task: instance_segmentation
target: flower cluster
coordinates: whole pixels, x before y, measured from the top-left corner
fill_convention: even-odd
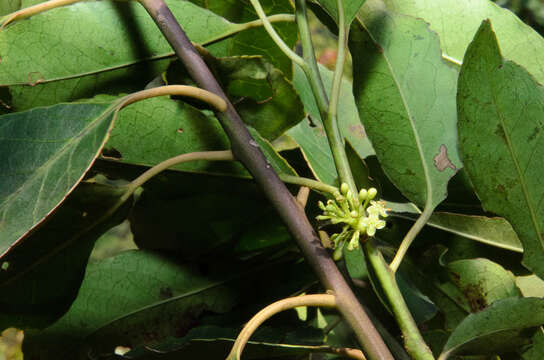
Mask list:
[[[323,214],[317,217],[318,220],[329,220],[334,224],[344,223],[342,231],[331,236],[331,240],[335,249],[341,249],[347,243],[347,249],[351,250],[358,248],[361,235],[365,237],[370,237],[375,235],[376,229],[382,229],[386,224],[383,219],[388,216],[384,201],[373,201],[378,191],[374,188],[367,189],[362,189],[357,196],[353,195],[347,184],[343,183],[340,188],[340,192],[335,193],[335,200],[328,200],[326,205],[319,201],[319,207],[323,210]]]

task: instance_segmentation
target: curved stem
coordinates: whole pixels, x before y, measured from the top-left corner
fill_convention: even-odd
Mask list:
[[[231,160],[232,156],[230,151],[211,151],[207,152],[197,152],[185,154],[179,156],[165,161],[146,171],[131,183],[125,186],[124,192],[116,203],[107,210],[96,220],[76,234],[72,238],[45,255],[21,272],[0,284],[0,288],[16,280],[21,276],[36,268],[44,262],[61,251],[86,234],[86,233],[102,223],[115,213],[133,194],[136,189],[159,172],[172,165],[172,159],[176,159],[176,164],[192,161],[203,160]]]
[[[418,234],[425,225],[431,216],[434,210],[434,208],[430,206],[426,206],[416,221],[405,236],[394,258],[389,266],[392,272],[395,273],[400,265],[401,262],[408,249]]]
[[[385,294],[402,333],[406,350],[412,359],[417,360],[434,360],[432,353],[424,341],[416,324],[397,285],[394,272],[389,268],[382,255],[377,249],[370,239],[364,245],[363,249],[367,260],[370,264]]]
[[[280,22],[295,22],[295,17],[291,14],[276,14],[265,17],[264,21],[260,18],[255,20],[244,23],[239,24],[237,31],[241,31],[256,27],[264,26],[265,21],[269,23]]]
[[[173,166],[187,162],[200,160],[213,161],[234,161],[233,153],[229,150],[224,150],[222,151],[214,151],[194,152],[180,155],[166,160],[154,166],[146,171],[127,185],[126,186],[126,190],[122,197],[120,198],[119,203],[123,203],[133,194],[136,189],[140,187],[146,182],[161,172]]]
[[[166,160],[154,166],[146,171],[126,186],[131,189],[134,190],[143,185],[146,181],[155,176],[159,173],[173,166],[190,161],[200,160],[217,161],[234,161],[236,160],[231,150],[223,150],[221,151],[216,151],[196,152],[180,155]],[[321,182],[312,179],[285,174],[278,174],[281,180],[286,183],[310,188],[314,190],[326,192],[332,194],[338,190],[337,188]]]
[[[17,11],[13,13],[7,15],[2,20],[1,18],[2,24],[0,27],[0,31],[1,30],[10,23],[16,20],[21,20],[51,9],[72,4],[83,0],[51,0],[46,2],[40,3]]]
[[[240,360],[241,353],[252,335],[262,323],[274,315],[280,312],[302,306],[311,306],[328,307],[332,308],[336,307],[336,299],[334,295],[328,294],[318,294],[314,295],[304,295],[280,300],[266,307],[260,311],[246,324],[236,340],[231,351],[227,357],[227,360]]]
[[[116,106],[119,106],[119,110],[135,102],[150,98],[159,96],[172,95],[185,96],[194,98],[205,102],[218,111],[223,112],[227,110],[227,104],[223,98],[209,91],[192,86],[180,85],[167,85],[165,86],[161,86],[140,91],[126,96],[119,100]]]
[[[294,62],[300,66],[304,67],[305,63],[303,59],[287,46],[283,40],[275,30],[266,15],[259,1],[260,0],[250,0],[251,3],[260,19],[261,20],[266,31],[282,52]]]
[[[357,194],[357,190],[346,153],[344,143],[338,125],[337,117],[339,100],[344,67],[346,56],[347,42],[349,30],[346,24],[343,6],[341,0],[337,0],[337,4],[339,17],[338,30],[339,28],[338,40],[337,61],[335,67],[328,112],[324,125],[329,141],[335,163],[341,182],[347,183],[353,194]]]

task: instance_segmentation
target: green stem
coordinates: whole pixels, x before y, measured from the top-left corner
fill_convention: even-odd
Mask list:
[[[149,169],[133,181],[124,187],[124,192],[116,203],[107,210],[96,220],[86,227],[82,229],[69,240],[63,243],[41,257],[31,265],[16,275],[1,283],[0,287],[7,285],[18,279],[25,274],[34,269],[79,239],[97,226],[101,224],[117,212],[133,194],[138,188],[151,178],[172,165],[190,161],[203,160],[232,160],[232,154],[230,150],[225,151],[215,151],[187,153],[167,160]]]
[[[391,309],[398,323],[400,329],[403,335],[405,348],[412,359],[417,360],[434,360],[432,353],[424,341],[416,324],[397,285],[394,272],[390,268],[385,261],[382,255],[377,249],[370,239],[365,243],[363,247],[366,259],[370,264],[385,294]]]
[[[315,98],[322,120],[326,119],[328,111],[328,98],[316,60],[314,48],[311,37],[311,33],[308,21],[306,4],[305,0],[296,0],[296,9],[295,16],[303,51],[304,64],[300,65],[308,80]]]
[[[247,323],[239,334],[233,346],[231,351],[227,357],[227,360],[239,360],[244,349],[251,336],[258,328],[262,323],[274,315],[280,312],[302,306],[312,306],[332,308],[336,308],[336,299],[334,295],[328,294],[316,294],[314,295],[305,295],[283,299],[271,304],[260,311]]]
[[[346,154],[343,140],[338,125],[337,116],[340,93],[346,55],[347,44],[349,29],[345,21],[343,6],[341,0],[337,0],[339,19],[338,27],[339,31],[338,36],[338,40],[337,61],[335,67],[328,112],[324,125],[328,136],[333,156],[340,179],[348,185],[353,194],[357,194],[357,190]]]
[[[312,179],[296,176],[285,174],[278,174],[280,178],[283,182],[296,185],[305,186],[314,190],[326,192],[332,195],[336,192],[338,192],[338,188]]]
[[[284,54],[288,57],[295,63],[304,68],[305,64],[303,59],[290,48],[285,43],[273,27],[265,13],[259,1],[260,0],[250,0],[250,1],[256,12],[262,22],[265,29],[269,35],[276,44]]]
[[[221,151],[216,151],[196,152],[180,155],[166,160],[149,169],[142,174],[126,186],[127,190],[126,194],[122,197],[128,198],[137,188],[141,186],[147,181],[161,172],[176,165],[191,161],[199,160],[218,161],[236,161],[231,150],[225,150]],[[311,189],[328,193],[333,194],[339,190],[335,187],[312,179],[285,174],[278,174],[280,178],[283,182],[296,185],[305,186]],[[127,201],[125,199],[120,202]]]
[[[414,240],[417,235],[425,225],[431,216],[435,208],[431,206],[426,206],[421,214],[417,220],[410,229],[404,238],[394,258],[389,266],[392,272],[395,273],[399,266],[403,258],[411,244]]]

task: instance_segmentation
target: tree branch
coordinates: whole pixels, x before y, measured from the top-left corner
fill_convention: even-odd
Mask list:
[[[333,261],[321,244],[306,215],[272,168],[268,165],[265,157],[258,147],[233,106],[210,71],[193,46],[185,33],[163,0],[139,0],[159,27],[163,34],[187,69],[191,76],[200,87],[221,96],[228,104],[227,112],[217,113],[218,118],[231,142],[231,146],[234,156],[243,163],[269,199],[290,231],[308,262],[324,286],[335,294],[339,310],[354,330],[361,344],[369,359],[376,360],[394,360],[391,354]]]

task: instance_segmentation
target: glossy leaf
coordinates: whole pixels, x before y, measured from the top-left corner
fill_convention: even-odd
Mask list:
[[[454,354],[498,354],[516,349],[520,345],[528,343],[527,330],[544,324],[544,300],[536,298],[511,298],[498,301],[489,307],[479,312],[470,315],[453,331],[438,360],[443,360]]]
[[[166,62],[160,59],[174,57],[173,51],[145,10],[136,2],[95,1],[78,3],[49,11],[10,25],[0,32],[0,53],[2,60],[0,75],[0,86],[9,86],[11,97],[2,100],[19,110],[89,97],[97,93],[108,93],[131,92],[142,89],[144,85],[165,70]],[[252,47],[250,40],[257,33],[265,33],[262,29],[250,29],[244,24],[235,24],[207,10],[185,1],[168,0],[167,4],[193,41],[203,45],[214,43],[210,50],[214,55],[221,56],[247,54],[261,54],[282,65],[282,69],[290,72],[290,66],[285,66],[285,57],[268,37],[258,36],[259,43]],[[240,44],[218,41],[243,31],[243,36],[249,37]],[[293,34],[293,24],[288,24],[284,34]],[[35,33],[41,34],[42,38],[36,44]],[[292,45],[296,39],[291,35],[289,41]]]
[[[105,232],[122,221],[128,214],[128,206],[120,207],[116,212],[109,215],[107,213],[117,202],[126,189],[100,183],[93,179],[82,182],[44,225],[27,237],[25,241],[11,249],[1,262],[7,266],[0,273],[0,305],[3,310],[0,316],[0,330],[12,326],[23,329],[44,327],[49,325],[67,310],[77,295],[91,251],[96,240]],[[129,200],[126,205],[132,205]]]
[[[0,203],[0,256],[5,256],[6,252],[57,207],[81,180],[101,150],[105,142],[114,120],[115,108],[108,103],[62,104],[46,108],[39,108],[25,112],[3,115],[0,119],[0,153],[9,155],[6,160],[0,163]]]
[[[523,248],[519,239],[512,227],[504,218],[496,217],[491,217],[442,212],[435,212],[428,221],[427,225],[485,244],[512,251],[523,253]],[[388,206],[393,209],[394,215],[403,218],[416,220],[420,212],[413,204],[401,204],[388,202]]]
[[[302,121],[296,126],[287,132],[299,144],[306,159],[314,174],[320,181],[334,185],[337,180],[337,173],[324,129],[320,118],[320,114],[308,81],[300,67],[296,66],[293,81],[294,85],[304,105],[305,110],[309,115],[309,119]],[[351,83],[343,79],[338,110],[338,121],[340,130],[343,136],[350,144],[360,158],[363,159],[375,153],[358,118],[358,114],[354,99],[351,93]],[[326,89],[330,89],[332,85],[333,72],[320,65],[320,70]]]
[[[365,0],[342,0],[341,2],[344,8],[344,14],[346,23],[348,24],[352,22],[361,6],[364,4]],[[331,17],[335,19],[338,23],[338,11],[337,0],[318,0],[319,3],[324,7]]]
[[[476,259],[458,260],[447,264],[450,277],[463,294],[472,312],[476,312],[481,310],[498,300],[510,297],[521,297],[521,292],[516,286],[513,274],[498,264],[483,258]]]
[[[443,0],[439,1],[429,0],[369,0],[365,6],[372,6],[383,2],[389,11],[424,19],[429,24],[430,28],[439,35],[443,53],[457,62],[461,62],[468,46],[483,20],[490,19],[495,26],[501,50],[505,57],[523,66],[536,77],[539,82],[544,82],[544,68],[539,60],[544,50],[544,40],[537,32],[523,22],[510,11],[488,0]]]
[[[489,22],[484,21],[465,57],[459,80],[458,100],[459,120],[459,144],[466,168],[477,194],[486,210],[493,212],[507,219],[518,235],[524,247],[523,264],[540,276],[544,278],[544,201],[544,165],[540,160],[544,155],[544,146],[540,139],[540,133],[544,131],[541,115],[544,111],[544,90],[527,71],[512,62],[502,58],[494,33]]]
[[[350,34],[350,45],[354,66],[354,92],[359,114],[385,173],[409,200],[421,207],[425,204],[433,208],[446,197],[448,181],[462,165],[457,153],[455,93],[457,73],[442,60],[439,39],[422,20],[399,15],[376,7],[364,6],[365,11],[360,12]]]

